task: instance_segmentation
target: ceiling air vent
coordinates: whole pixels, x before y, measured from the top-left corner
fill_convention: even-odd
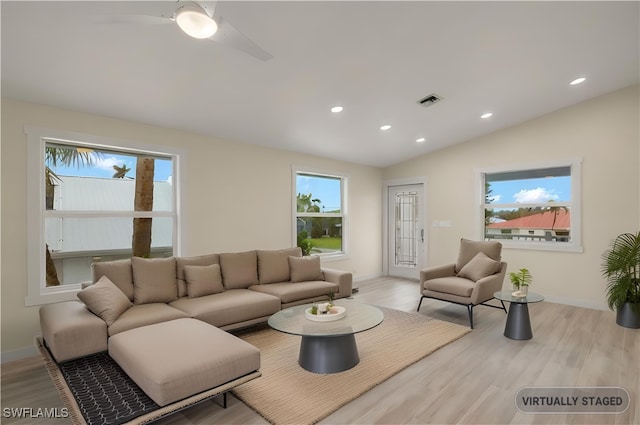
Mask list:
[[[418,104],[424,107],[428,107],[436,103],[440,102],[443,98],[435,94],[431,94],[417,101]]]

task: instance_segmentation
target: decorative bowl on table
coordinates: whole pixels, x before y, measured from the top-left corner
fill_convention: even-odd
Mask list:
[[[305,316],[308,320],[320,322],[326,322],[338,320],[342,318],[346,315],[346,308],[339,306],[332,306],[324,313],[320,312],[318,308],[315,308],[316,314],[311,313],[314,309],[313,307],[307,308],[305,311]]]

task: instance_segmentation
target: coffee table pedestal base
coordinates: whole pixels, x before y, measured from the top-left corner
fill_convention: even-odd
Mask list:
[[[504,334],[508,338],[516,340],[527,340],[533,337],[528,307],[527,303],[516,303],[512,302],[509,308]]]
[[[352,368],[359,363],[359,356],[354,333],[349,335],[331,336],[302,336],[298,363],[302,368],[313,373],[326,374],[341,372]]]

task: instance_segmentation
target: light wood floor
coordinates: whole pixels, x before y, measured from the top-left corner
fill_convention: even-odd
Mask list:
[[[500,310],[482,307],[474,309],[476,328],[469,334],[411,366],[335,412],[320,422],[327,424],[640,424],[640,331],[616,326],[614,313],[543,302],[530,305],[534,338],[527,341],[514,341],[503,337],[505,313]],[[514,401],[517,389],[528,386],[544,387],[557,386],[623,386],[631,395],[631,406],[626,413],[618,415],[528,415],[517,412]],[[467,325],[467,313],[464,307],[426,299],[419,313],[415,312],[419,298],[417,282],[391,278],[379,278],[359,283],[360,291],[353,296],[357,300],[461,324]],[[2,408],[47,408],[63,406],[39,358],[30,358],[2,365]],[[159,421],[157,425],[190,424],[266,424],[262,418],[231,395],[228,408],[224,410],[211,400]],[[1,422],[7,424],[69,424],[69,419],[19,420],[3,417]]]

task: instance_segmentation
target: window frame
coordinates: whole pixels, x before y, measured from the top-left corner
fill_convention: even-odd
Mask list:
[[[339,172],[331,171],[309,167],[292,166],[292,246],[297,246],[297,221],[298,217],[338,217],[342,219],[342,249],[338,252],[314,254],[320,257],[322,261],[339,261],[348,259],[348,236],[349,230],[347,208],[347,197],[348,175]],[[297,210],[297,196],[298,192],[297,185],[297,176],[300,174],[339,179],[340,183],[341,213],[299,213]]]
[[[25,300],[25,306],[34,306],[76,299],[77,292],[81,289],[82,283],[68,284],[52,287],[46,287],[45,270],[46,272],[45,256],[42,249],[46,244],[45,221],[46,217],[77,217],[86,218],[109,217],[152,217],[169,217],[173,219],[173,255],[177,256],[181,251],[181,230],[180,195],[185,187],[181,170],[185,169],[183,164],[185,157],[183,150],[162,146],[149,145],[137,142],[53,129],[25,126],[24,131],[27,137],[27,293]],[[172,158],[173,191],[171,211],[142,212],[138,211],[47,211],[45,203],[45,181],[44,177],[45,163],[45,147],[48,141],[76,146],[85,146],[98,149],[106,149],[134,154],[147,154]]]
[[[562,206],[568,206],[571,210],[571,222],[570,226],[571,238],[570,242],[555,242],[541,241],[537,242],[513,240],[499,240],[505,249],[519,249],[545,251],[572,252],[583,252],[582,239],[581,210],[582,158],[571,158],[573,159],[517,164],[501,167],[491,167],[476,169],[476,192],[477,196],[476,203],[476,212],[477,234],[480,240],[485,240],[485,209],[487,205],[493,206],[497,204],[485,204],[485,176],[489,174],[530,171],[550,168],[569,167],[571,179],[571,201],[556,204]],[[514,203],[503,203],[505,207],[517,207],[523,205]]]

